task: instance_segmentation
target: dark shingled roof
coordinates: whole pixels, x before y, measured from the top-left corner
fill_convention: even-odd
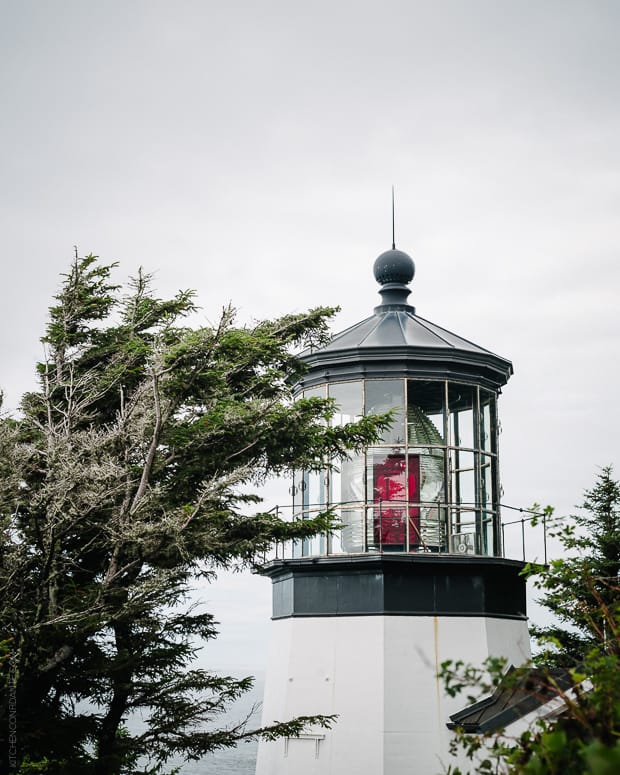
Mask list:
[[[469,733],[491,733],[503,729],[515,721],[551,701],[575,685],[570,673],[564,669],[558,668],[548,671],[533,669],[518,677],[514,675],[515,670],[512,666],[507,672],[503,682],[492,695],[450,716],[451,721],[446,725],[451,729],[458,727]]]

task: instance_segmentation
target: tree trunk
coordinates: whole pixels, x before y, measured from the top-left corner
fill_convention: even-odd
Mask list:
[[[115,639],[118,665],[111,675],[113,687],[112,699],[106,715],[103,720],[99,735],[95,768],[95,775],[119,775],[124,758],[122,742],[117,737],[120,725],[127,708],[127,704],[130,693],[133,674],[131,663],[131,648],[130,625],[124,622],[114,624]]]

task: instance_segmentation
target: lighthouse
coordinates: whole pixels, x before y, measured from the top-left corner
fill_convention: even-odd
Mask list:
[[[437,675],[443,660],[461,660],[478,666],[490,655],[520,666],[530,656],[523,563],[503,557],[499,496],[498,397],[513,371],[510,361],[421,317],[408,302],[415,269],[412,257],[394,247],[378,256],[373,268],[381,299],[371,316],[333,337],[326,346],[300,354],[308,370],[295,388],[297,397],[333,397],[338,411],[331,422],[341,425],[366,415],[392,411],[393,423],[377,444],[320,472],[300,472],[293,483],[293,519],[307,519],[330,506],[343,524],[341,530],[292,543],[280,558],[267,562],[259,571],[271,579],[273,595],[270,654],[266,672],[262,724],[300,715],[337,715],[332,729],[312,728],[299,737],[259,743],[256,775],[436,775],[449,765],[450,715],[463,707],[463,698],[448,698]]]

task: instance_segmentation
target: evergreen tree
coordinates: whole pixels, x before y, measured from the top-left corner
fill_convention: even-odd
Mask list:
[[[39,389],[23,397],[20,416],[0,418],[0,640],[3,689],[13,702],[0,705],[3,771],[114,775],[163,771],[166,760],[174,753],[191,760],[251,736],[295,735],[309,722],[330,723],[330,719],[302,718],[257,731],[209,727],[224,707],[251,686],[251,678],[239,680],[191,667],[197,643],[217,636],[213,617],[193,610],[187,595],[196,576],[213,579],[217,569],[251,565],[276,542],[336,528],[329,512],[307,521],[285,522],[262,510],[255,490],[267,477],[299,468],[314,470],[376,440],[389,418],[367,418],[344,427],[330,426],[333,404],[323,399],[291,400],[291,385],[304,371],[293,350],[325,342],[332,309],[321,309],[246,326],[236,325],[233,309],[225,309],[217,325],[190,328],[183,319],[196,308],[190,291],[162,301],[152,294],[150,278],[141,272],[125,291],[110,281],[111,269],[91,255],[74,261],[51,311],[44,342],[47,357],[38,367]],[[17,746],[10,747],[11,709],[16,702],[18,714]],[[126,719],[138,710],[145,720],[143,731],[129,731]],[[148,757],[149,766],[137,765],[140,756]]]
[[[554,616],[553,624],[530,628],[540,648],[531,663],[506,674],[503,660],[491,660],[484,668],[446,663],[441,668],[448,692],[454,696],[467,687],[484,693],[515,688],[531,692],[548,701],[557,700],[559,713],[538,723],[513,740],[500,732],[487,735],[468,734],[462,729],[457,734],[455,750],[464,750],[474,766],[474,773],[506,773],[512,775],[614,775],[620,771],[620,486],[610,466],[600,472],[593,487],[586,491],[581,512],[573,517],[573,524],[561,528],[554,534],[560,538],[565,554],[546,566],[529,566],[526,571],[542,594],[540,601]],[[463,775],[460,768],[449,768],[451,775]]]
[[[613,477],[611,467],[601,470],[594,487],[586,491],[580,512],[572,517],[573,523],[556,532],[566,553],[562,558],[551,561],[549,568],[529,568],[538,589],[543,592],[542,603],[554,616],[554,624],[542,627],[536,626],[531,628],[532,635],[545,648],[537,661],[546,663],[557,662],[566,667],[578,665],[593,651],[618,654],[619,643],[613,636],[613,621],[620,603],[618,592],[620,565],[620,485]]]

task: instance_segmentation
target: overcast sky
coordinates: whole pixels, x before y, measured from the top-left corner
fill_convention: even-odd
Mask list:
[[[371,270],[375,256],[390,246],[390,185],[396,184],[396,244],[414,257],[417,269],[411,300],[419,314],[514,361],[515,374],[501,396],[501,470],[506,504],[550,503],[569,513],[602,464],[614,463],[620,475],[618,381],[620,377],[618,294],[620,282],[620,4],[611,0],[485,0],[279,1],[0,0],[0,205],[3,285],[0,329],[1,383],[11,407],[32,383],[47,308],[74,249],[120,263],[119,281],[142,265],[154,273],[162,296],[188,286],[197,290],[202,320],[215,320],[222,305],[232,300],[244,321],[332,303],[343,307],[334,327],[339,330],[367,316],[379,299]],[[265,661],[270,582],[245,575],[227,578],[204,593],[222,623],[222,636],[208,651],[207,663],[260,669]]]

